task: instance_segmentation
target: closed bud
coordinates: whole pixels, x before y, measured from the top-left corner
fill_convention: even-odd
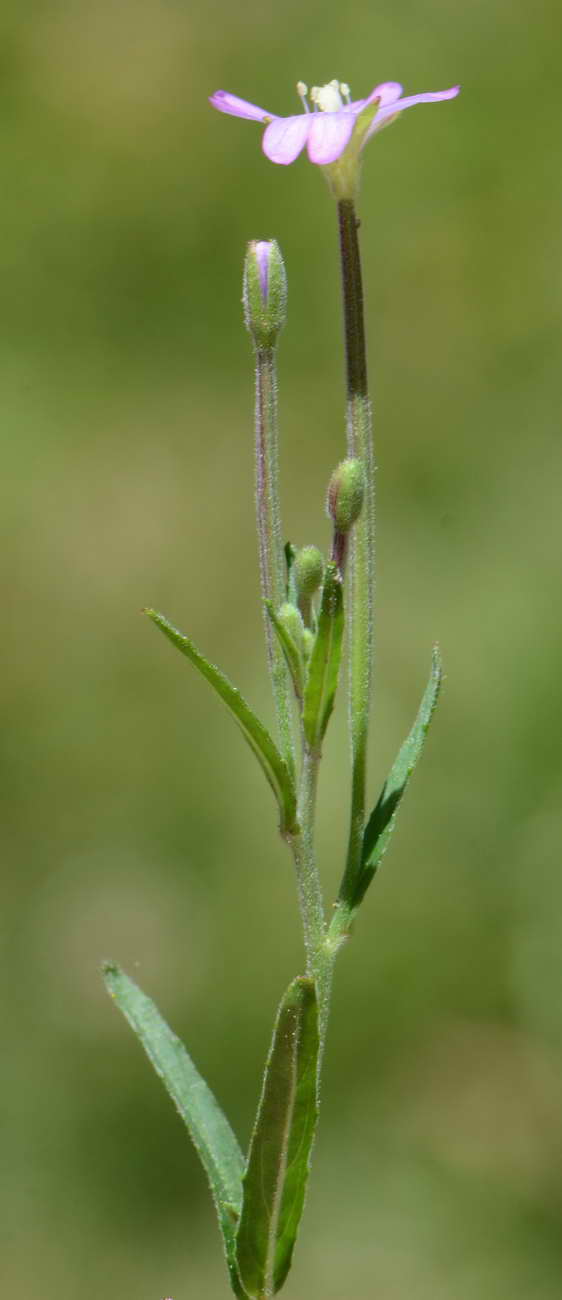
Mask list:
[[[284,262],[276,240],[266,241],[251,241],[248,246],[244,265],[243,296],[245,323],[252,336],[257,349],[273,348],[279,333],[286,321],[287,295],[287,283]]]
[[[324,568],[324,559],[319,549],[312,544],[299,549],[294,557],[293,570],[298,598],[310,599],[322,584]]]
[[[338,465],[331,478],[328,490],[327,501],[327,511],[333,522],[337,533],[345,533],[349,531],[360,515],[363,504],[365,492],[365,476],[362,460],[351,458],[343,461]]]
[[[304,653],[304,636],[305,630],[303,620],[300,611],[296,606],[289,602],[284,602],[277,611],[277,618],[291,639],[300,654]]]
[[[311,655],[315,640],[313,632],[309,629],[305,627],[304,632],[304,654],[305,662],[307,662]]]

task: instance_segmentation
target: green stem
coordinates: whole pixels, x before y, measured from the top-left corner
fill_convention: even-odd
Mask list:
[[[371,409],[368,392],[362,280],[357,221],[353,199],[343,199],[338,202],[338,212],[342,277],[347,389],[347,435],[348,455],[363,460],[367,487],[364,508],[351,533],[349,572],[350,583],[347,616],[350,659],[349,719],[352,756],[352,799],[347,859],[344,879],[347,885],[359,872],[365,819],[367,746],[372,677],[374,585],[374,469]]]
[[[285,566],[281,526],[279,488],[276,354],[274,348],[256,349],[255,434],[256,477],[256,508],[262,599],[271,601],[276,611],[285,599]],[[290,771],[294,773],[295,765],[289,676],[283,655],[269,619],[265,613],[265,625],[267,649],[281,749]]]
[[[329,1005],[332,959],[326,945],[326,928],[320,880],[315,856],[314,837],[319,758],[303,741],[303,752],[297,814],[300,830],[298,834],[290,837],[289,841],[295,864],[299,902],[303,928],[306,957],[306,972],[316,983],[319,1008],[319,1022],[320,1042],[324,1041]]]

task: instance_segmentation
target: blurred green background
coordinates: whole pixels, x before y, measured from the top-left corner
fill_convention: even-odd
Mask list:
[[[371,769],[373,799],[415,712],[437,637],[448,669],[445,695],[390,853],[338,968],[319,1139],[287,1300],[553,1300],[562,1293],[562,1080],[560,728],[561,693],[559,367],[561,309],[559,72],[562,12],[556,2],[421,0],[189,5],[183,0],[5,0],[0,18],[0,153],[2,164],[0,379],[3,412],[2,565],[3,1127],[2,1292],[13,1300],[218,1300],[229,1293],[207,1187],[178,1117],[100,984],[100,960],[115,957],[149,991],[192,1052],[246,1144],[276,1002],[303,962],[290,860],[276,836],[274,801],[235,729],[201,682],[137,612],[148,602],[164,610],[231,674],[256,708],[271,716],[263,653],[253,522],[251,353],[240,310],[241,263],[246,239],[277,236],[289,265],[290,321],[281,346],[284,525],[293,541],[328,543],[323,490],[343,447],[343,387],[335,213],[321,174],[304,159],[285,169],[264,160],[258,126],[214,114],[205,97],[222,86],[280,113],[296,111],[295,81],[349,80],[355,97],[394,77],[411,92],[463,83],[455,103],[417,108],[368,146],[361,212],[378,467],[378,654]],[[349,765],[341,701],[326,746],[318,841],[328,901],[337,884],[346,817]]]

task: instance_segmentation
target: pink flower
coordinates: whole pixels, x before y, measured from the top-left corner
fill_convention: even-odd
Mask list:
[[[310,161],[321,166],[331,165],[344,154],[355,132],[357,149],[361,150],[368,139],[407,108],[419,103],[434,102],[453,98],[460,92],[458,86],[439,92],[428,92],[401,98],[402,88],[398,83],[388,82],[377,85],[366,99],[351,101],[349,88],[345,84],[332,81],[325,86],[312,88],[310,94],[313,111],[307,101],[308,88],[302,82],[296,83],[304,112],[294,116],[280,117],[221,89],[210,97],[210,103],[221,112],[266,124],[262,145],[265,154],[272,162],[285,165],[294,161],[306,146]]]

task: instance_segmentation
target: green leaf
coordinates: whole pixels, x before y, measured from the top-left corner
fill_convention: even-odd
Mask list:
[[[290,1268],[293,1249],[303,1208],[312,1145],[317,1119],[317,1067],[319,1046],[317,1004],[314,982],[308,978],[299,977],[291,983],[280,1004],[265,1072],[263,1088],[251,1142],[244,1184],[243,1206],[237,1238],[237,1264],[242,1284],[249,1297],[270,1297],[280,1289]]]
[[[151,609],[145,609],[147,615],[200,672],[227,706],[263,770],[267,780],[273,790],[279,806],[280,816],[280,828],[282,833],[292,833],[298,830],[296,814],[296,797],[293,779],[286,764],[270,734],[254,713],[241,694],[223,673],[200,653],[191,640],[177,629],[162,615]]]
[[[210,1185],[224,1242],[232,1287],[236,1295],[242,1300],[245,1295],[238,1276],[235,1257],[235,1237],[242,1206],[242,1181],[244,1162],[236,1137],[212,1093],[194,1065],[185,1048],[163,1019],[154,1004],[115,963],[105,963],[104,978],[108,991],[128,1021],[183,1119],[203,1165]]]
[[[308,667],[303,706],[303,722],[306,739],[310,748],[317,751],[320,746],[333,709],[341,659],[344,622],[342,582],[337,566],[331,562],[326,568],[323,585],[317,631]]]
[[[397,810],[411,775],[421,754],[431,719],[435,708],[442,684],[442,663],[438,647],[433,650],[432,671],[416,719],[408,737],[401,748],[366,827],[364,835],[361,868],[351,904],[355,907],[361,902],[368,887],[388,846],[394,828]]]
[[[278,639],[290,673],[297,699],[302,698],[303,682],[303,664],[298,648],[286,627],[278,617],[271,601],[265,600],[266,609]]]

